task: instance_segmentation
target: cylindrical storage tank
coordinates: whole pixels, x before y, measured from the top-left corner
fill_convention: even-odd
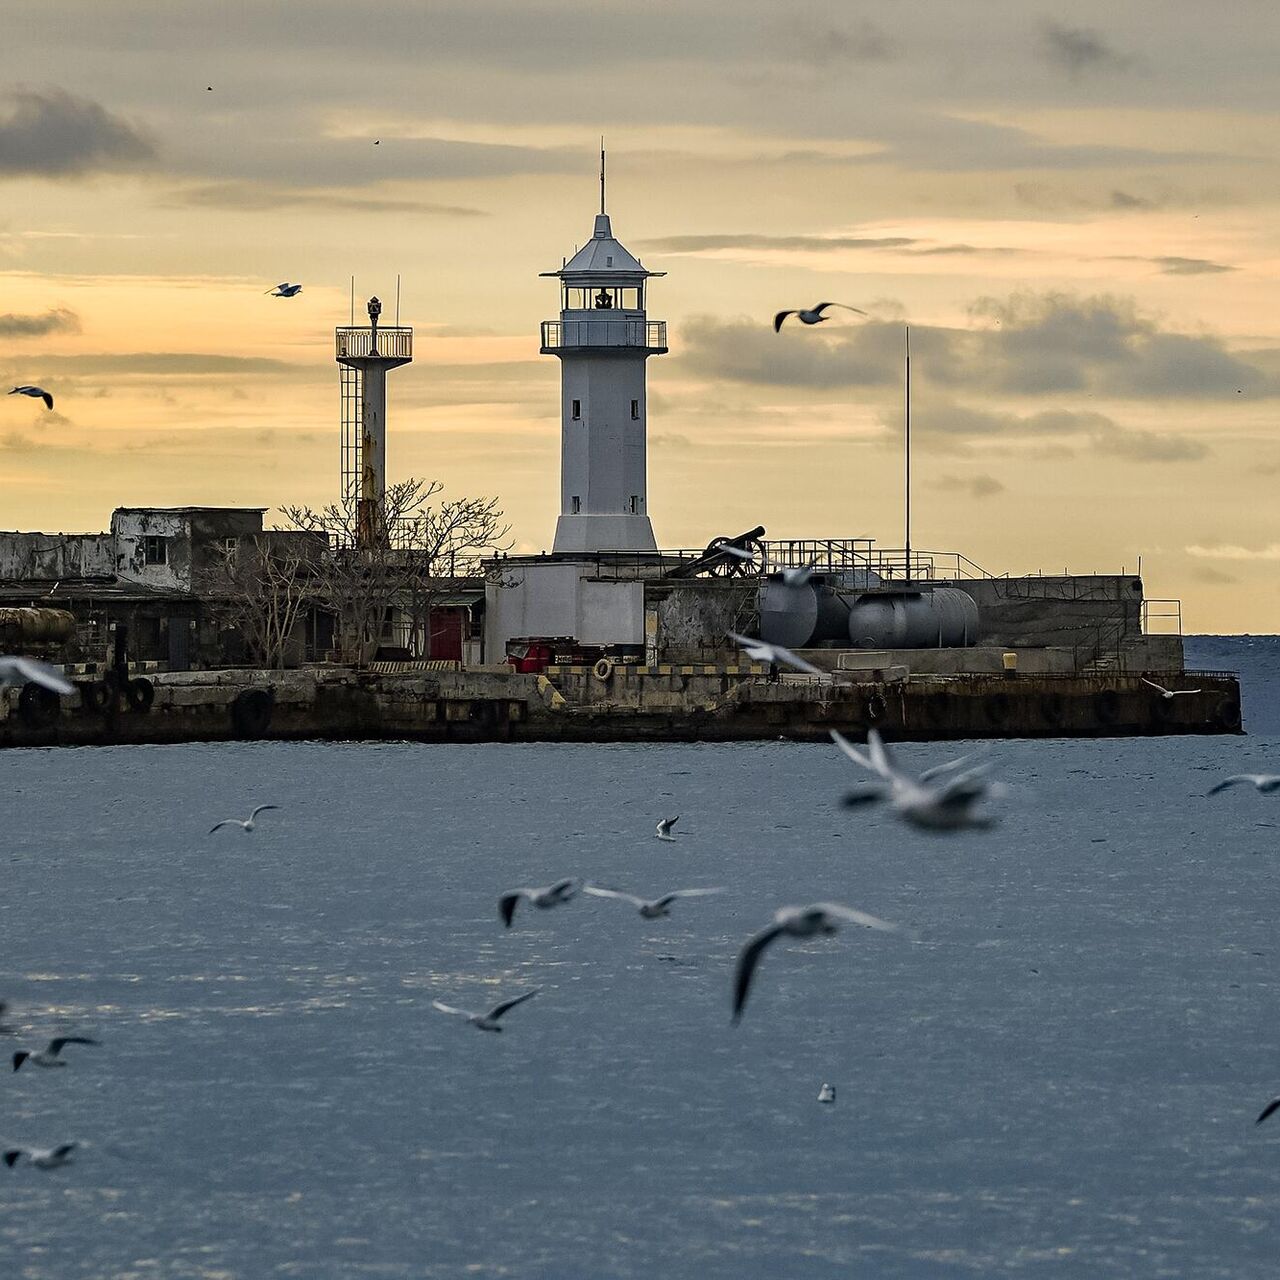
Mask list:
[[[826,641],[840,641],[842,646],[848,634],[848,617],[853,596],[840,593],[827,585],[815,584],[814,589],[817,600],[817,614],[810,643],[815,644]]]
[[[0,609],[0,638],[7,647],[16,647],[23,644],[62,644],[74,638],[76,625],[74,615],[66,610],[47,607],[11,607]]]
[[[853,647],[869,649],[902,649],[944,647],[966,647],[975,643],[978,619],[977,605],[965,592],[952,588],[936,588],[921,592],[866,595],[856,601],[849,612],[847,635]]]
[[[766,582],[759,594],[760,638],[767,643],[776,644],[793,649],[802,648],[811,642],[819,616],[819,605],[815,587],[811,582],[796,586],[789,586],[780,579],[771,579]]]

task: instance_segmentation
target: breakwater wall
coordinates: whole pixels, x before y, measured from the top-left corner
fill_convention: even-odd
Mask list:
[[[604,741],[724,741],[774,738],[825,739],[830,728],[861,736],[873,725],[893,740],[1241,733],[1239,681],[1228,672],[1169,673],[1164,684],[1196,691],[1167,700],[1135,674],[988,674],[904,676],[892,670],[846,678],[771,677],[765,667],[697,665],[614,669],[603,677],[590,668],[556,668],[551,675],[519,674],[506,667],[382,672],[318,667],[282,672],[242,670],[154,674],[136,678],[121,690],[100,681],[84,681],[76,695],[33,697],[28,690],[6,689],[0,697],[0,746],[29,746],[241,740]]]

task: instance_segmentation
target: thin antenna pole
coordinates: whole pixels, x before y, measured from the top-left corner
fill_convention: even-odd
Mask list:
[[[401,276],[399,272],[397,276],[396,301],[396,326],[399,327],[400,323],[400,306],[401,284]]]
[[[912,572],[911,557],[911,422],[910,418],[911,402],[911,368],[909,324],[905,327],[905,538],[906,576],[909,581]]]
[[[604,138],[602,134],[601,140],[600,161],[600,212],[602,215],[606,213],[605,194],[606,170],[605,165],[605,151]]]
[[[350,317],[349,322],[350,326],[354,327],[354,274],[350,278]]]

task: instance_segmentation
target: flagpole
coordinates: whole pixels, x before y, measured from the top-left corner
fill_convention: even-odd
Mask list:
[[[905,328],[905,543],[906,577],[909,581],[912,575],[911,552],[911,423],[910,419],[911,405],[911,368],[909,324]]]

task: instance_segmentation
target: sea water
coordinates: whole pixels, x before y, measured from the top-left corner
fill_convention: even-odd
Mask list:
[[[882,809],[840,809],[853,770],[831,747],[794,744],[627,746],[216,745],[5,752],[0,898],[0,997],[12,1003],[0,1052],[68,1030],[103,1042],[66,1049],[66,1069],[4,1071],[0,1134],[5,1145],[81,1142],[75,1163],[57,1171],[0,1167],[0,1263],[21,1278],[664,1277],[1273,1277],[1280,1252],[1280,1118],[1255,1128],[1254,1116],[1280,1089],[1280,794],[1204,793],[1226,773],[1280,768],[1274,645],[1201,641],[1189,655],[1202,668],[1246,664],[1246,737],[996,743],[992,765],[1010,789],[993,830],[939,837],[904,828]],[[731,973],[737,949],[783,903],[840,900],[909,927],[912,938],[854,929],[814,942],[781,941],[765,954],[741,1025],[730,1026]],[[510,931],[497,918],[499,893],[571,874],[648,896],[679,887],[724,887],[724,894],[678,901],[668,919],[647,922],[623,902],[583,897],[552,911],[518,910]],[[538,987],[495,1036],[431,1009],[433,998],[475,1009]],[[902,762],[923,768],[957,754],[953,743],[901,746]],[[270,801],[254,832],[208,827]],[[675,844],[654,839],[656,819],[677,814]],[[834,1106],[816,1102],[823,1081],[837,1087]]]

